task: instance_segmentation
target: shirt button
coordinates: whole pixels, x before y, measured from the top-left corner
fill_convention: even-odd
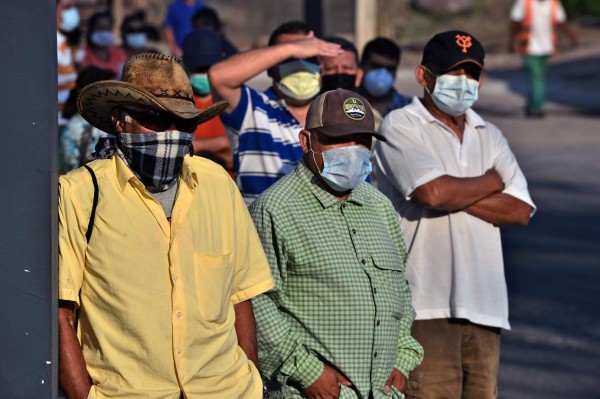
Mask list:
[[[178,355],[182,355],[183,351],[182,349],[177,349],[177,353]]]
[[[182,312],[177,312],[176,316],[179,318],[183,317],[182,316]]]
[[[381,323],[380,320],[377,320],[376,323],[377,326],[380,326]]]
[[[376,294],[377,294],[377,288],[373,288],[373,293]]]
[[[176,282],[177,282],[178,278],[178,276],[173,276],[173,281]]]
[[[377,352],[374,352],[373,357],[376,358],[378,354]]]
[[[356,232],[356,229],[352,229],[352,233],[355,234],[356,234],[357,230]]]
[[[366,260],[364,259],[362,259],[361,262],[364,266],[366,264]]]

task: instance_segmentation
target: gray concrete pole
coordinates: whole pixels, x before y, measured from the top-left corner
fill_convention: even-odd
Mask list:
[[[2,213],[0,228],[0,347],[0,397],[14,399],[36,399],[55,398],[57,389],[57,294],[56,289],[57,243],[57,187],[56,180],[57,129],[56,0],[23,0],[19,1],[1,1],[0,6],[3,22],[0,26],[0,52],[3,56],[0,78],[0,209]]]
[[[377,35],[377,0],[355,0],[355,38],[354,42],[360,53],[367,42]]]

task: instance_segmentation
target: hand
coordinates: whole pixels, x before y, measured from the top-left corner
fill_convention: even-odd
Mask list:
[[[339,384],[350,386],[352,385],[350,381],[340,373],[331,367],[325,365],[323,372],[315,382],[304,390],[304,392],[309,399],[338,399],[340,392]]]
[[[489,176],[493,178],[495,180],[494,183],[496,183],[498,192],[502,191],[504,188],[504,183],[501,176],[500,175],[493,167],[492,169],[490,169],[485,172],[485,176]]]
[[[389,378],[386,383],[384,387],[385,392],[389,392],[392,386],[396,387],[400,392],[405,393],[407,386],[407,380],[405,376],[398,370],[394,368],[391,373]]]
[[[330,43],[315,37],[312,30],[306,38],[291,42],[295,45],[294,57],[300,59],[318,56],[331,57],[337,56],[343,53],[340,44]]]

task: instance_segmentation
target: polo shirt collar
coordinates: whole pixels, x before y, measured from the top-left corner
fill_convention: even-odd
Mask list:
[[[113,157],[117,173],[117,177],[121,190],[123,191],[127,183],[131,181],[132,185],[137,185],[142,188],[144,188],[143,183],[139,181],[127,164],[117,153]],[[196,173],[189,165],[189,156],[185,156],[182,169],[179,177],[188,185],[190,189],[194,189],[198,183],[198,178]]]
[[[432,115],[422,103],[420,99],[415,96],[410,104],[405,107],[407,111],[419,118],[423,124],[436,123],[442,123]],[[466,116],[466,124],[471,127],[476,128],[485,127],[485,122],[476,112],[471,109],[468,109],[465,114]]]
[[[316,177],[308,167],[303,159],[302,159],[295,171],[300,179],[308,189],[316,198],[324,209],[328,208],[341,203],[342,202],[350,202],[362,206],[366,201],[366,196],[367,188],[364,186],[369,183],[362,183],[354,189],[351,192],[349,196],[345,201],[341,201],[328,191],[327,190],[324,183]]]

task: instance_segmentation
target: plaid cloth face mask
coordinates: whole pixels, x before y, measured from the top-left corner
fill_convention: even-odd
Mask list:
[[[166,131],[164,132],[135,134],[131,133],[121,133],[117,135],[116,144],[116,149],[118,153],[126,162],[134,173],[150,191],[156,192],[165,191],[174,185],[181,171],[185,154],[193,154],[191,147],[194,134],[177,131]]]

